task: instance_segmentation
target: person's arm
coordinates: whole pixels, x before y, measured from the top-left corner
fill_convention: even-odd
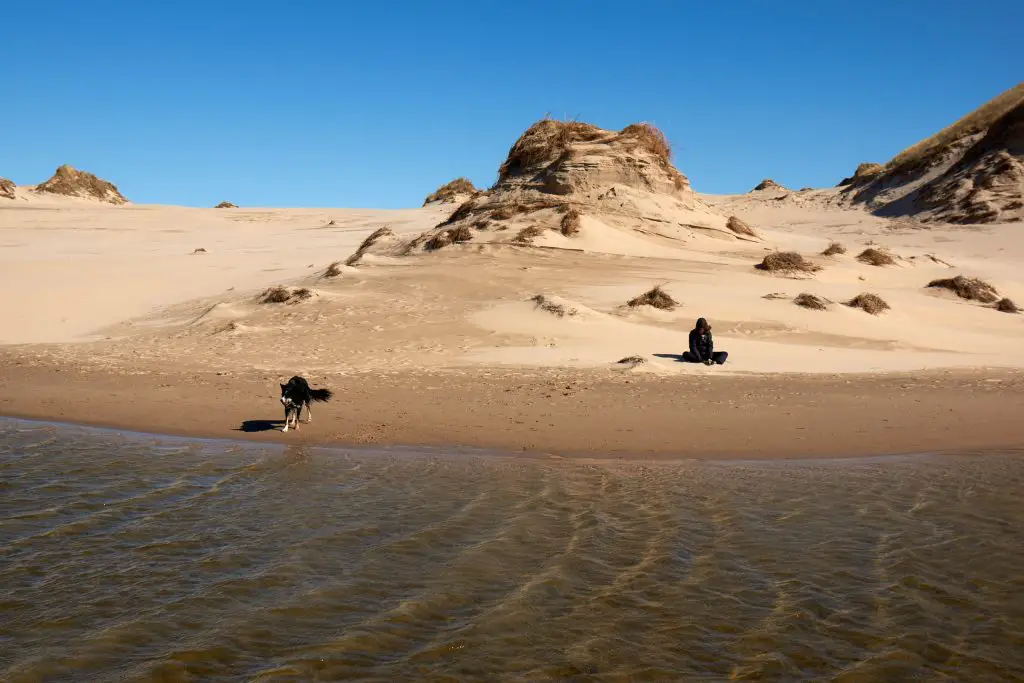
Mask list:
[[[698,342],[699,334],[696,330],[692,330],[689,335],[689,346],[691,354],[696,358],[698,362],[704,362],[704,358],[700,351]]]
[[[714,346],[712,334],[710,331],[707,334],[707,360],[712,360],[714,357]]]

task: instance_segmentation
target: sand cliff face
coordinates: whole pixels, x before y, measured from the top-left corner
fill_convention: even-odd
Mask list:
[[[1024,222],[1024,102],[995,123],[980,140],[970,147],[959,160],[943,174],[921,188],[913,199],[917,209],[926,212],[935,219],[955,223]]]
[[[94,199],[111,204],[120,205],[127,203],[127,199],[120,193],[115,185],[98,177],[91,173],[78,170],[68,165],[63,165],[56,170],[53,177],[35,187],[34,192],[41,194],[54,194],[66,196]]]
[[[415,240],[410,248],[431,250],[461,242],[504,243],[585,249],[581,238],[611,238],[609,231],[640,233],[683,241],[699,233],[714,233],[726,239],[757,239],[749,235],[738,235],[727,228],[728,218],[707,207],[693,192],[686,177],[672,164],[670,145],[659,130],[646,124],[635,124],[615,132],[585,123],[544,120],[534,123],[512,146],[505,161],[500,166],[496,185],[461,204],[445,222]]]
[[[1024,83],[997,97],[944,130],[906,150],[882,167],[862,164],[855,175],[841,182],[840,202],[851,205],[862,205],[878,215],[887,217],[908,216],[925,222],[976,223],[1024,221]]]
[[[15,199],[15,184],[11,181],[5,178],[0,177],[0,198],[11,199]]]

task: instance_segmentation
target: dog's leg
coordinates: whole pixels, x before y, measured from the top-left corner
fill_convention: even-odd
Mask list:
[[[307,403],[306,406],[307,417],[305,421],[307,424],[312,422],[311,421],[311,403]]]
[[[285,419],[284,426],[281,432],[286,432],[289,430],[290,410],[286,405],[285,410]]]

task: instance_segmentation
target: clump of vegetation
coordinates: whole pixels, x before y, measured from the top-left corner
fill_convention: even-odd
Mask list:
[[[627,306],[634,308],[645,305],[664,310],[672,310],[679,304],[659,285],[656,286],[639,296],[629,301]]]
[[[823,256],[830,256],[839,255],[847,253],[847,248],[842,244],[838,242],[831,242],[830,244],[822,253]]]
[[[475,198],[471,198],[461,204],[453,211],[442,225],[454,223],[467,217],[472,213],[475,208]]]
[[[891,308],[881,297],[871,293],[862,293],[850,300],[847,305],[854,308],[858,308],[872,315],[877,315]]]
[[[625,127],[620,133],[621,137],[635,138],[641,147],[667,163],[671,161],[672,149],[664,133],[656,127],[648,123],[636,123]]]
[[[258,298],[258,302],[262,304],[296,303],[307,300],[313,296],[312,290],[305,288],[289,289],[279,285],[264,291]]]
[[[536,307],[541,309],[558,317],[573,316],[577,315],[578,311],[573,308],[568,308],[562,304],[559,304],[550,300],[542,294],[538,294],[530,298],[536,305]]]
[[[995,303],[999,298],[997,290],[989,283],[977,278],[970,278],[959,275],[953,278],[937,279],[930,282],[926,287],[946,289],[953,292],[962,299],[984,303]]]
[[[791,273],[795,272],[812,273],[821,270],[821,266],[812,263],[796,252],[772,252],[764,257],[761,263],[754,267],[768,272]]]
[[[226,201],[221,202],[213,208],[219,209],[223,209],[238,208],[237,206],[230,202]]]
[[[192,253],[193,255],[207,253],[207,249],[200,247],[195,249],[194,249]]]
[[[332,262],[325,271],[323,277],[328,278],[333,278],[338,276],[342,274],[342,271],[340,267],[341,263],[339,262]]]
[[[424,205],[434,202],[448,202],[453,201],[458,195],[475,195],[478,191],[471,181],[463,176],[441,186],[437,190],[426,197]]]
[[[727,221],[727,228],[734,233],[753,237],[757,237],[757,234],[751,226],[742,220],[735,216],[730,216]]]
[[[386,237],[393,237],[394,233],[389,226],[384,226],[374,231],[364,240],[353,254],[345,261],[345,265],[350,266],[355,266],[360,260],[366,251],[380,240]]]
[[[515,242],[521,244],[530,244],[532,239],[544,235],[545,229],[538,225],[531,225],[521,229],[514,239]]]
[[[628,356],[617,361],[618,364],[633,365],[637,365],[642,364],[647,362],[647,359],[638,355],[631,355],[633,356]]]
[[[863,251],[856,257],[858,261],[873,266],[883,266],[895,264],[895,259],[888,252],[870,247]]]
[[[432,237],[425,243],[424,248],[429,251],[433,251],[454,244],[463,243],[472,240],[473,236],[471,229],[466,225],[461,225],[456,227],[441,231]]]
[[[808,293],[801,293],[794,299],[794,303],[801,307],[813,310],[827,310],[829,302],[824,299]]]
[[[581,228],[581,214],[577,209],[572,208],[561,218],[560,229],[561,233],[565,236],[570,237],[578,234]]]
[[[13,181],[0,177],[0,197],[14,200],[16,197],[16,187]]]
[[[778,292],[774,292],[764,295],[762,298],[770,300],[778,300],[787,299],[790,297],[784,293]]]
[[[1015,302],[1008,298],[1001,298],[996,304],[996,310],[1006,313],[1019,313],[1021,309],[1015,304]]]

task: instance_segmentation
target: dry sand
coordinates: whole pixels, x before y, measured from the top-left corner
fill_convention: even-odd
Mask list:
[[[0,413],[177,433],[341,443],[468,445],[547,451],[739,456],[856,454],[1024,445],[1022,380],[1024,316],[1003,313],[924,286],[933,279],[961,274],[990,280],[1003,295],[1024,304],[1024,236],[1015,225],[947,226],[888,220],[836,205],[833,190],[802,192],[774,189],[743,195],[699,198],[716,215],[736,215],[754,227],[761,242],[733,240],[719,230],[645,223],[610,222],[583,215],[581,232],[572,238],[550,231],[527,247],[482,240],[404,256],[369,253],[335,278],[322,277],[329,264],[346,259],[371,231],[388,224],[400,239],[412,239],[447,218],[451,205],[406,210],[206,209],[136,205],[113,207],[81,199],[31,195],[19,190],[16,200],[0,199],[0,363]],[[336,390],[337,400],[314,408],[314,422],[296,435],[237,430],[244,421],[278,419],[277,384],[296,373]],[[718,348],[731,352],[728,365],[710,368],[677,362],[694,319],[709,317]],[[811,275],[787,277],[761,272],[752,267],[772,250],[796,250],[824,268]],[[659,283],[681,304],[673,311],[626,307],[627,301]],[[259,292],[274,285],[309,288],[314,296],[300,303],[257,304]],[[860,292],[876,292],[893,307],[877,317],[841,304]],[[898,256],[894,266],[866,266],[854,257],[870,244]],[[804,291],[837,302],[824,312],[800,308],[790,300]],[[541,293],[566,309],[556,316],[528,299]],[[848,246],[845,256],[818,256],[832,240]],[[633,354],[648,361],[634,367],[615,362]]]

